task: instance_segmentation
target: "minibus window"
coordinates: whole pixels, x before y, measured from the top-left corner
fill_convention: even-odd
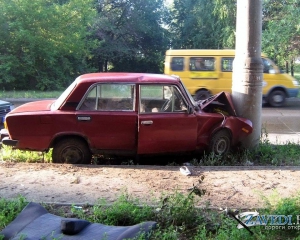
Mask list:
[[[215,69],[215,59],[212,57],[191,57],[190,60],[190,71],[214,71]]]
[[[234,58],[230,58],[226,57],[227,58],[222,58],[221,66],[222,72],[232,72],[233,66],[233,62]]]
[[[264,69],[263,67],[263,73],[273,73],[273,74],[275,73],[275,69],[274,69],[273,65],[270,60],[263,58],[262,57],[263,65]]]
[[[183,71],[184,67],[184,58],[182,57],[173,57],[171,63],[171,70],[174,71]]]

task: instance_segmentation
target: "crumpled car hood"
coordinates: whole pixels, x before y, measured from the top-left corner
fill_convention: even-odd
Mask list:
[[[216,112],[229,116],[237,116],[230,94],[226,92],[221,92],[207,99],[199,101],[199,108],[205,112]]]

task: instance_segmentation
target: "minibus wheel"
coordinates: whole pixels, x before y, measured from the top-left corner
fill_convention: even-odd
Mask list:
[[[197,91],[195,96],[195,100],[204,100],[210,97],[211,96],[209,91],[205,90],[200,90],[198,91]]]
[[[268,104],[269,102],[270,106],[275,107],[280,107],[284,105],[286,100],[286,95],[284,91],[280,90],[275,90],[271,92],[268,97]]]

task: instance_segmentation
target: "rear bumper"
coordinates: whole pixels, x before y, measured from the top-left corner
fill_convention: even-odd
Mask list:
[[[15,147],[17,145],[18,141],[17,140],[13,140],[8,137],[4,137],[2,140],[2,144],[9,146]]]
[[[18,142],[17,140],[13,140],[9,138],[8,130],[6,129],[2,129],[0,130],[0,134],[1,144],[3,144],[9,146],[11,146],[15,147],[16,146]]]
[[[1,142],[4,137],[8,137],[9,136],[8,131],[7,129],[1,129],[0,132],[0,141],[1,139]]]

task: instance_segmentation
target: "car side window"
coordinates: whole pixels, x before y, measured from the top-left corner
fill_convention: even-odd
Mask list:
[[[135,90],[135,85],[131,84],[99,84],[94,86],[88,90],[88,93],[81,102],[79,109],[81,110],[96,111],[134,111],[134,105],[135,93],[134,88]]]
[[[187,105],[183,97],[177,87],[168,85],[140,85],[140,106],[139,113],[147,113],[152,112],[150,113],[173,112],[183,112],[187,111]]]

